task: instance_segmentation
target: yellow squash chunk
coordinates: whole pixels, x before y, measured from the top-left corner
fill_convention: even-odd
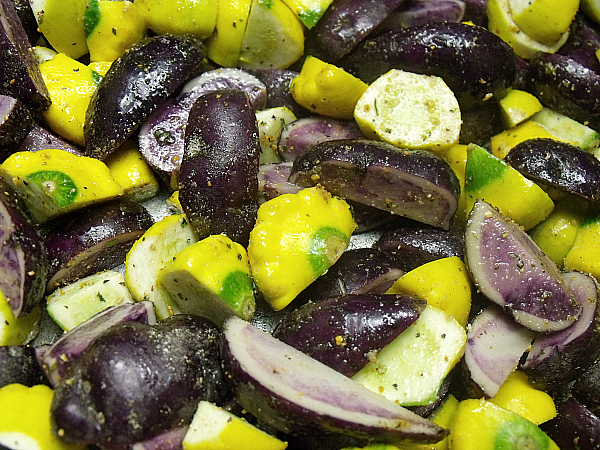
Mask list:
[[[596,152],[600,144],[600,133],[579,122],[574,120],[569,117],[548,108],[544,108],[530,118],[531,120],[542,125],[558,139],[572,144],[578,146],[587,151]]]
[[[218,0],[218,13],[216,23],[215,31],[207,41],[207,45],[208,57],[216,63],[224,67],[236,67],[242,50],[242,44],[252,0]]]
[[[85,114],[92,96],[100,80],[100,76],[89,67],[73,59],[62,52],[50,60],[40,65],[40,69],[44,81],[48,89],[52,103],[49,109],[43,113],[43,117],[52,129],[61,136],[82,146],[86,145],[83,128],[85,120]]]
[[[467,322],[471,306],[471,286],[466,267],[460,258],[455,256],[436,260],[420,266],[400,277],[388,291],[387,294],[406,294],[426,299],[427,303],[444,311],[464,327]]]
[[[183,211],[179,198],[179,190],[173,192],[170,197],[166,200],[167,205],[175,214],[179,214],[183,213]]]
[[[565,257],[564,262],[565,270],[576,270],[590,274],[600,280],[600,214],[595,210],[590,210],[583,219],[580,225],[574,242],[572,247]]]
[[[503,159],[508,154],[510,150],[518,144],[526,140],[540,138],[557,139],[553,133],[541,124],[530,120],[527,120],[514,127],[499,133],[496,135],[491,137],[491,147],[493,155],[498,158]]]
[[[305,60],[299,75],[291,81],[290,91],[295,101],[301,105],[317,114],[343,119],[352,119],[356,103],[363,94],[367,88],[367,84],[340,68],[309,55]]]
[[[334,0],[284,0],[284,1],[300,20],[306,28],[311,29],[320,19]]]
[[[65,53],[76,60],[88,53],[84,27],[84,18],[87,2],[87,0],[30,0],[30,4],[38,24],[38,28],[52,47],[59,53]]]
[[[86,39],[91,61],[113,61],[123,54],[125,50],[141,40],[145,37],[147,29],[146,20],[137,4],[130,1],[96,0],[88,0],[85,16],[85,25]]]
[[[227,318],[236,315],[246,320],[250,320],[254,314],[255,306],[253,287],[247,254],[245,248],[224,235],[213,235],[191,245],[174,255],[159,272],[158,281],[167,291],[182,312],[206,317],[221,327]]]
[[[41,309],[37,306],[29,314],[15,319],[14,315],[1,291],[0,292],[0,346],[20,345],[25,344],[32,340],[37,335],[39,328],[39,322],[41,315]]]
[[[554,418],[557,414],[556,408],[553,400],[551,396],[545,392],[537,389],[533,387],[524,373],[520,371],[514,371],[509,376],[492,399],[490,401],[500,407],[518,414],[528,420],[538,425]]]
[[[505,216],[509,217],[527,230],[533,227],[546,218],[553,210],[554,204],[548,194],[536,184],[526,178],[517,171],[481,147],[474,145],[470,145],[468,151],[465,187],[467,212],[469,213],[477,199],[483,199],[495,207]]]
[[[238,63],[240,67],[247,69],[270,68],[287,68],[301,57],[304,51],[304,32],[302,24],[293,12],[280,0],[253,0],[242,44],[242,49]]]
[[[0,165],[0,176],[15,187],[22,196],[29,213],[34,222],[43,223],[55,217],[92,204],[109,200],[123,195],[123,188],[115,181],[106,164],[96,159],[77,155],[58,149],[49,149],[37,152],[18,152],[13,154]]]
[[[522,122],[543,109],[539,100],[533,95],[525,91],[510,88],[505,97],[500,100],[500,107],[505,128],[511,128]]]
[[[288,447],[286,443],[268,434],[229,412],[206,401],[201,400],[183,441],[183,450],[282,450]]]
[[[98,61],[96,62],[91,62],[88,66],[101,77],[104,77],[110,68],[113,62],[109,61]]]
[[[458,220],[457,224],[466,224],[466,206],[465,183],[465,171],[467,156],[467,150],[468,146],[463,144],[455,144],[449,148],[443,153],[443,157],[453,170],[459,181],[461,189],[455,220]]]
[[[290,123],[297,119],[293,112],[284,106],[255,111],[259,130],[259,136],[261,149],[260,160],[260,164],[276,163],[281,161],[281,157],[278,150],[278,144],[283,128]]]
[[[458,142],[462,121],[458,102],[454,94],[442,79],[438,77],[412,73],[394,69],[381,76],[370,85],[358,101],[354,112],[354,116],[363,133],[369,137],[382,140],[398,146],[412,149],[443,150]]]
[[[558,446],[538,427],[533,423],[517,414],[502,408],[489,401],[482,399],[468,399],[460,402],[450,425],[449,450],[485,450],[508,449],[520,449],[531,448],[553,450],[559,450]]]
[[[248,253],[254,281],[266,299],[276,311],[285,307],[303,290],[327,270],[338,259],[348,246],[351,234],[356,228],[349,206],[344,200],[332,196],[320,186],[303,190],[296,194],[285,194],[262,204],[258,211],[256,224],[250,235]]]
[[[104,161],[110,170],[116,182],[120,184],[124,191],[124,196],[132,200],[137,202],[149,199],[157,195],[160,190],[160,186],[151,168],[143,157],[134,141],[128,140],[116,150],[109,155]]]
[[[139,7],[149,27],[157,34],[173,34],[177,35],[190,34],[200,39],[206,39],[212,34],[216,25],[218,10],[218,2],[211,0],[136,0],[135,2]]]
[[[50,406],[54,392],[47,386],[41,385],[29,387],[19,384],[10,384],[0,388],[0,444],[9,448],[33,450],[83,450],[87,446],[79,445],[69,445],[62,442],[55,435],[51,428],[50,419]]]
[[[579,8],[579,0],[509,0],[509,4],[511,9],[513,19],[516,24],[521,30],[534,39],[550,46],[556,44],[567,31]]]

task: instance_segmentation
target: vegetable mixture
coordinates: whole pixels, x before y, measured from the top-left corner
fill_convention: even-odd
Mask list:
[[[600,7],[596,0],[134,0],[0,0],[0,447],[11,449],[202,450],[359,449],[384,450],[599,449],[600,441]]]

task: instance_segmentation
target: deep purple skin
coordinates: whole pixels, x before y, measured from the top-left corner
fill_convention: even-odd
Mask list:
[[[584,151],[580,148],[570,144],[552,139],[529,139],[518,144],[510,150],[505,159],[512,167],[528,178],[539,184],[564,192],[573,194],[600,205],[600,161],[591,153]]]
[[[355,294],[385,294],[398,278],[404,274],[395,260],[385,253],[371,248],[346,250],[329,270],[316,280],[299,295],[304,299],[318,302],[327,298]]]
[[[463,21],[466,22],[470,21],[477,25],[484,27],[487,27],[488,22],[487,13],[487,0],[463,0],[465,4],[465,12],[463,17]]]
[[[66,141],[52,132],[47,130],[36,124],[34,125],[22,142],[17,151],[39,151],[47,149],[57,149],[64,150],[77,155],[81,155],[80,148]]]
[[[281,432],[297,436],[307,435],[318,436],[328,435],[332,440],[330,449],[337,449],[350,445],[365,445],[370,442],[385,442],[400,445],[406,441],[425,443],[437,442],[446,435],[447,431],[431,422],[423,422],[414,414],[400,407],[392,413],[386,403],[385,409],[380,403],[373,403],[372,391],[366,391],[366,399],[360,397],[365,388],[357,385],[355,392],[341,392],[337,387],[339,380],[335,371],[330,371],[315,373],[311,370],[303,376],[301,366],[292,366],[299,369],[298,373],[287,369],[283,360],[303,360],[309,357],[301,353],[294,355],[296,350],[249,324],[245,324],[240,336],[230,332],[230,322],[242,320],[234,317],[225,324],[222,339],[221,351],[225,374],[230,378],[236,398],[243,407],[261,421]],[[344,411],[360,409],[362,413],[388,418],[389,427],[377,427],[360,422],[353,421],[347,417],[316,409],[308,410],[272,390],[264,381],[254,377],[254,372],[245,370],[249,363],[269,367],[273,357],[277,358],[278,364],[273,370],[282,376],[281,382],[298,390],[298,397],[305,392],[323,402],[335,405]],[[250,346],[242,352],[231,350],[238,340],[242,340],[244,348]],[[410,429],[414,426],[427,427],[422,432]],[[396,419],[402,422],[396,427],[392,424]]]
[[[355,121],[341,120],[320,116],[311,116],[294,121],[284,126],[278,144],[278,151],[284,161],[294,161],[299,154],[306,148],[319,143],[332,140],[345,139],[357,139],[363,137],[363,134]]]
[[[428,152],[405,150],[383,142],[364,139],[354,139],[323,142],[307,149],[296,158],[289,181],[304,187],[314,186],[318,183],[335,195],[447,230],[456,211],[460,187],[456,175],[444,160]]]
[[[299,192],[303,188],[287,181],[292,170],[293,162],[282,162],[278,163],[263,164],[259,166],[258,179],[259,183],[258,187],[259,191],[259,195],[258,199],[259,203],[263,203],[280,195],[290,193],[294,194]]]
[[[84,130],[86,144],[85,155],[100,159],[104,159],[133,134],[147,117],[179,87],[201,65],[204,55],[202,43],[189,36],[161,35],[149,38],[129,49],[113,63],[92,96],[86,114]]]
[[[47,278],[48,264],[48,256],[44,242],[32,224],[28,217],[17,193],[7,182],[0,178],[0,274],[0,290],[7,301],[15,317],[21,317],[30,312],[43,298]]]
[[[137,443],[131,446],[130,450],[183,450],[183,440],[188,430],[188,426],[182,426],[167,431],[142,442]]]
[[[415,223],[409,223],[392,227],[383,233],[374,245],[381,251],[392,256],[399,267],[408,272],[426,263],[443,258],[456,256],[464,261],[465,257],[464,239],[453,231],[448,231]]]
[[[572,388],[572,395],[595,414],[600,416],[600,359],[598,359],[586,369],[577,379]]]
[[[21,345],[23,346],[0,346],[0,388],[9,384],[15,383],[19,383],[29,387],[41,384],[47,385],[48,381],[41,367],[36,358],[34,348],[29,346]]]
[[[306,45],[309,53],[326,60],[334,63],[352,50],[387,18],[389,14],[402,4],[404,0],[337,0],[327,9],[315,26],[306,32]]]
[[[598,25],[594,23],[583,14],[578,14],[572,23],[569,30],[569,36],[566,43],[556,53],[564,55],[576,61],[597,73],[600,73],[600,62],[596,56],[595,52],[600,46],[600,33],[598,29]]]
[[[600,355],[600,307],[598,303],[598,294],[596,282],[591,276],[578,272],[570,272],[563,275],[567,288],[571,291],[582,306],[582,312],[576,323],[571,327],[555,333],[540,335],[535,338],[527,358],[522,368],[523,372],[527,374],[530,382],[536,387],[544,390],[556,388],[578,378]]]
[[[396,338],[399,334],[415,322],[426,306],[426,300],[400,295],[350,294],[345,296],[331,297],[315,302],[307,303],[288,315],[274,330],[273,336],[288,344],[348,377],[352,377],[369,362],[369,357],[383,348]]]
[[[544,423],[540,426],[554,441],[561,449],[567,450],[571,449],[576,450],[597,450],[600,446],[600,417],[594,414],[574,398],[570,397],[565,401],[557,405],[557,417],[548,422]]]
[[[50,98],[37,63],[35,59],[26,33],[20,20],[12,0],[0,0],[0,61],[0,93],[20,99],[34,115],[38,115],[50,106]]]
[[[264,68],[260,69],[248,70],[248,72],[256,77],[265,84],[267,91],[267,99],[266,108],[280,107],[283,106],[287,107],[299,118],[307,116],[311,113],[307,109],[299,105],[293,98],[290,91],[290,85],[292,80],[299,75],[298,71],[287,69]]]
[[[457,23],[462,21],[464,16],[466,4],[460,0],[415,0],[408,2],[403,2],[401,6],[391,13],[388,17],[375,32],[379,32],[396,30],[407,27],[423,25],[428,23],[445,22],[452,22]]]
[[[540,53],[529,61],[529,70],[527,78],[529,91],[537,97],[543,105],[585,124],[595,130],[600,132],[600,74],[595,72],[566,56],[557,54]]]
[[[220,405],[228,394],[228,384],[221,370],[220,346],[220,331],[208,320],[197,316],[175,315],[156,325],[149,325],[133,322],[115,325],[94,339],[55,389],[51,407],[51,422],[53,430],[67,443],[96,444],[110,448],[121,448],[153,437],[165,431],[190,423],[199,401],[206,400]]]
[[[381,75],[392,69],[399,69],[422,74],[440,76],[454,93],[461,107],[461,111],[480,106],[491,98],[500,100],[514,83],[516,74],[516,62],[514,52],[509,45],[483,27],[447,22],[449,23],[435,23],[392,31],[364,40],[355,50],[338,62],[340,66],[369,84]]]
[[[124,262],[127,253],[133,244],[154,222],[149,212],[139,204],[129,200],[119,199],[78,211],[53,224],[53,229],[44,238],[50,262],[46,289],[48,293],[60,286],[100,271],[110,269]]]
[[[0,162],[4,161],[6,158],[16,151],[35,123],[28,110],[18,99],[0,94]]]
[[[582,307],[565,285],[557,267],[539,248],[535,242],[515,223],[501,216],[499,212],[482,200],[478,200],[471,211],[465,233],[466,255],[470,272],[474,282],[483,294],[513,315],[522,325],[536,331],[549,332],[565,328],[573,324],[579,315]],[[536,323],[532,323],[522,314],[529,314]]]
[[[489,142],[490,137],[503,131],[504,129],[500,112],[500,106],[496,100],[491,99],[478,107],[460,111],[462,121],[459,138],[459,143],[466,145],[473,143],[485,147]]]
[[[185,139],[185,151],[179,174],[179,200],[198,239],[202,239],[210,235],[224,233],[233,240],[245,246],[248,242],[249,234],[255,223],[257,209],[260,148],[256,116],[248,101],[246,94],[235,90],[220,90],[201,96],[191,109]]]
[[[36,347],[36,357],[48,380],[52,386],[57,386],[75,360],[79,358],[94,339],[114,325],[134,321],[151,325],[157,324],[157,320],[153,304],[147,300],[132,304],[123,304],[108,308],[63,335],[52,344]]]
[[[41,35],[37,22],[29,1],[27,0],[12,0],[21,23],[28,37],[29,42],[31,46],[35,45]]]
[[[383,210],[346,199],[346,201],[351,208],[357,227],[354,232],[354,234],[358,234],[378,230],[389,224],[402,219],[397,216]]]

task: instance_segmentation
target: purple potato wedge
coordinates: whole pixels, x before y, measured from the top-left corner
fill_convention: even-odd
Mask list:
[[[496,305],[491,305],[478,314],[467,329],[467,343],[464,360],[472,381],[478,385],[486,396],[493,397],[504,382],[517,366],[521,357],[529,347],[535,335],[533,331],[523,327],[516,323]]]
[[[156,108],[180,87],[193,72],[201,65],[204,55],[204,49],[200,42],[189,36],[162,35],[149,38],[129,49],[113,63],[92,96],[86,114],[84,129],[87,156],[103,159],[129,138],[152,112]]]
[[[543,105],[552,109],[586,125],[597,131],[600,131],[600,74],[593,71],[576,61],[566,56],[558,54],[540,53],[529,61],[529,68],[527,76],[528,90],[538,98]]]
[[[289,181],[304,187],[314,186],[318,183],[333,194],[349,200],[364,204],[431,225],[449,230],[451,219],[456,211],[460,188],[456,175],[444,160],[428,152],[402,149],[386,143],[364,139],[354,139],[323,142],[307,149],[296,158]]]
[[[36,61],[26,33],[20,20],[12,0],[0,0],[0,61],[0,93],[17,98],[36,116],[47,109],[51,103],[49,95]]]
[[[476,25],[484,27],[487,27],[488,22],[487,11],[487,0],[464,0],[465,6],[465,12],[463,18],[463,22],[472,22]]]
[[[67,151],[74,154],[81,155],[81,151],[78,147],[66,141],[52,132],[36,124],[34,125],[21,143],[21,144],[17,151],[37,151],[49,149],[58,149]]]
[[[182,426],[171,429],[144,441],[134,444],[130,448],[130,450],[183,450],[183,441],[188,430],[188,426]]]
[[[570,397],[566,401],[562,402],[557,405],[557,417],[550,421],[541,425],[541,427],[555,442],[562,450],[597,450],[600,446],[600,417],[593,413],[574,398]]]
[[[199,241],[209,235],[224,233],[233,240],[245,246],[248,242],[249,234],[256,220],[258,193],[258,177],[260,150],[258,128],[255,114],[250,105],[246,94],[238,90],[220,90],[201,96],[192,108],[186,130],[185,143],[185,151],[179,174],[179,197],[181,205]]]
[[[11,154],[17,150],[35,123],[28,110],[18,99],[0,94],[0,162],[4,161]]]
[[[373,355],[395,339],[403,331],[415,322],[427,304],[425,300],[402,295],[350,294],[307,303],[294,311],[282,320],[273,332],[273,336],[348,377],[352,377],[369,362]]]
[[[388,32],[364,41],[344,59],[339,61],[339,65],[369,84],[381,75],[392,69],[399,69],[411,72],[441,77],[454,93],[463,111],[483,104],[493,98],[500,99],[505,95],[506,89],[514,85],[516,74],[516,60],[512,48],[498,37],[483,27],[448,22],[429,24]]]
[[[135,322],[127,322],[113,326],[92,341],[55,389],[51,405],[51,423],[54,431],[64,443],[95,444],[105,447],[123,447],[148,439],[172,428],[190,423],[200,399],[221,404],[228,394],[228,384],[221,370],[221,359],[219,354],[220,332],[210,321],[197,316],[175,314],[156,326]]]
[[[529,139],[518,144],[510,150],[505,159],[512,167],[528,178],[540,185],[560,191],[573,194],[600,205],[600,162],[594,155],[568,143],[555,140],[555,139]]]
[[[556,53],[564,55],[578,62],[596,73],[600,73],[600,62],[596,55],[596,50],[600,48],[600,32],[597,25],[585,16],[586,15],[581,13],[576,16],[569,29],[569,36],[566,43]]]
[[[27,35],[30,45],[34,46],[38,40],[41,34],[39,27],[32,9],[29,0],[12,0],[19,19]]]
[[[551,332],[561,330],[573,325],[581,313],[582,307],[566,286],[556,265],[544,254],[533,240],[515,223],[505,218],[494,208],[479,198],[475,203],[468,219],[465,234],[466,255],[472,279],[481,292],[489,299],[509,312],[517,322],[526,327],[539,332]]]
[[[382,31],[397,30],[401,28],[424,25],[429,23],[442,22],[452,22],[457,23],[461,22],[464,16],[466,6],[464,1],[459,0],[415,0],[404,3],[392,13],[388,17],[384,23],[375,31]]]
[[[70,366],[82,355],[93,340],[114,325],[134,321],[151,325],[157,324],[157,320],[153,304],[149,301],[143,301],[133,304],[126,304],[110,307],[89,319],[62,336],[52,344],[36,347],[36,357],[46,376],[52,386],[56,387],[68,371]]]
[[[133,244],[154,223],[151,214],[140,204],[126,200],[116,200],[83,210],[68,216],[59,223],[54,222],[54,228],[45,237],[49,261],[49,267],[46,292],[50,293],[59,286],[70,283],[91,274],[112,268],[124,262],[127,253]]]
[[[7,183],[0,178],[0,289],[15,317],[21,317],[30,312],[43,298],[47,278],[48,266],[48,256],[45,244],[26,214],[17,192]]]
[[[595,414],[600,416],[600,358],[593,362],[585,371],[578,376],[571,390],[572,395]]]
[[[363,442],[384,442],[399,445],[408,442],[432,443],[442,439],[448,431],[417,415],[358,384],[352,380],[266,333],[239,318],[232,317],[225,323],[222,339],[222,355],[226,375],[231,379],[238,402],[248,411],[264,423],[284,433],[297,434],[311,434],[318,432],[350,437]]]
[[[387,18],[389,14],[402,4],[404,0],[336,0],[326,11],[314,27],[307,32],[307,45],[309,52],[321,58],[334,63],[352,50]]]
[[[311,114],[308,110],[297,103],[293,98],[290,91],[290,83],[300,72],[289,69],[263,68],[248,70],[248,72],[256,77],[265,84],[267,92],[267,97],[266,108],[286,106],[293,112],[296,117],[301,118]]]
[[[48,381],[36,357],[34,348],[29,346],[0,346],[0,388],[9,384],[15,383],[19,383],[29,387],[41,384],[48,384]]]
[[[546,390],[558,387],[576,379],[600,356],[600,306],[598,300],[598,289],[596,281],[590,276],[579,272],[569,272],[562,275],[566,285],[582,305],[582,312],[575,324],[567,329],[554,333],[540,335],[535,338],[522,369],[528,376],[530,382],[537,388]]]
[[[298,193],[302,188],[288,181],[290,173],[292,172],[293,162],[282,162],[278,163],[263,164],[259,166],[258,181],[258,185],[259,195],[258,200],[260,204],[272,199],[280,195],[290,193]]]

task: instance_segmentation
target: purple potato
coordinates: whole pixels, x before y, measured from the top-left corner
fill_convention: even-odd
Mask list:
[[[179,174],[179,197],[181,205],[198,239],[202,239],[210,235],[223,233],[242,245],[247,245],[250,232],[256,220],[258,193],[258,177],[260,150],[257,121],[246,94],[237,90],[224,90],[213,92],[200,97],[191,110],[185,137],[185,151]]]
[[[600,32],[598,29],[598,25],[594,23],[583,14],[578,14],[572,23],[569,30],[569,36],[566,43],[556,53],[564,55],[578,62],[596,73],[600,73],[600,62],[596,54],[596,50],[600,49]]]
[[[27,35],[30,45],[34,46],[37,42],[41,34],[29,0],[12,0],[19,19]]]
[[[558,387],[575,379],[600,356],[600,307],[598,303],[598,290],[596,282],[591,276],[578,272],[569,272],[562,275],[567,287],[571,291],[582,306],[582,312],[575,324],[567,329],[553,333],[536,336],[522,369],[528,376],[529,380],[535,387],[545,390]]]
[[[526,327],[539,332],[559,331],[573,325],[581,313],[581,305],[566,286],[556,265],[542,252],[534,241],[515,223],[505,218],[495,209],[483,200],[476,200],[468,219],[465,234],[466,255],[471,276],[480,291],[489,299],[509,312],[517,322]]]
[[[116,200],[88,208],[66,217],[54,225],[54,229],[44,236],[50,263],[46,288],[46,292],[50,293],[59,286],[70,283],[78,279],[100,271],[110,269],[124,262],[127,253],[133,244],[154,223],[151,214],[140,204],[126,200]]]
[[[358,234],[372,231],[376,231],[385,226],[399,219],[399,217],[388,212],[377,208],[346,199],[347,202],[351,208],[355,222],[357,223],[357,227],[354,232],[354,234]]]
[[[48,92],[35,59],[24,28],[15,9],[15,3],[11,0],[0,0],[0,48],[0,89],[0,94],[7,95],[19,99],[34,115],[38,115],[49,107],[51,103]]]
[[[528,178],[539,184],[556,190],[573,194],[600,205],[600,162],[594,155],[568,143],[545,138],[527,140],[518,144],[510,150],[505,159],[512,167]]]
[[[153,111],[182,85],[185,81],[202,62],[204,55],[203,47],[200,42],[189,36],[161,35],[149,38],[129,49],[113,63],[92,96],[86,114],[84,129],[87,156],[103,159],[129,138]]]
[[[296,120],[284,126],[278,144],[278,150],[281,156],[284,161],[294,161],[299,154],[306,148],[319,143],[332,140],[345,139],[355,139],[363,137],[363,134],[355,121],[340,120],[326,117],[319,117],[313,116]]]
[[[36,347],[36,357],[39,362],[52,386],[57,386],[75,360],[79,358],[94,339],[114,325],[134,321],[146,324],[153,325],[158,323],[152,302],[142,301],[134,304],[126,304],[110,307],[92,317],[63,335],[52,344]]]
[[[299,192],[303,188],[287,181],[292,171],[293,162],[282,162],[280,163],[273,163],[260,165],[258,175],[259,203],[263,203],[276,197],[283,194]]]
[[[307,303],[285,317],[273,332],[273,336],[348,377],[352,377],[367,364],[374,355],[392,341],[403,331],[416,321],[427,304],[425,300],[402,295],[350,294]]]
[[[15,383],[19,383],[29,387],[41,384],[48,384],[48,381],[36,357],[34,348],[29,346],[0,346],[0,388],[9,384]]]
[[[0,162],[4,161],[10,155],[17,150],[35,123],[28,110],[18,99],[0,94]]]
[[[517,366],[521,357],[529,347],[535,336],[534,332],[517,324],[499,308],[494,305],[490,305],[476,316],[471,324],[467,329],[467,343],[465,351],[464,361],[470,375],[471,380],[478,385],[486,396],[493,397],[504,382]]]
[[[407,442],[434,443],[441,439],[447,434],[446,430],[379,395],[237,317],[232,317],[225,323],[222,339],[222,355],[226,375],[230,378],[237,400],[244,408],[264,423],[282,432],[295,435],[322,433],[335,436],[336,443],[331,449],[339,448],[345,444],[344,436],[360,442],[383,442],[401,445]]]
[[[557,417],[541,425],[541,427],[554,441],[562,450],[597,450],[600,446],[600,417],[593,413],[574,398],[571,397],[557,405]]]
[[[4,179],[0,178],[0,274],[0,289],[15,317],[21,317],[30,312],[43,298],[47,278],[48,264],[48,256],[44,242],[30,221],[21,202],[17,192]]]
[[[593,362],[583,373],[579,375],[572,387],[572,395],[595,414],[600,416],[600,358]]]
[[[512,48],[498,37],[482,27],[450,22],[429,24],[388,32],[365,40],[343,60],[339,61],[339,65],[369,84],[381,75],[392,69],[401,69],[411,72],[441,77],[455,94],[462,110],[480,106],[492,98],[501,99],[514,83],[516,74],[516,60]]]
[[[462,21],[465,11],[465,3],[461,0],[412,0],[403,4],[388,16],[385,22],[381,25],[377,31],[382,31],[397,30],[400,28],[423,25],[430,23],[443,22],[453,22],[458,23]]]
[[[307,109],[298,104],[293,98],[290,91],[290,85],[292,80],[299,75],[299,72],[289,69],[264,68],[260,69],[247,70],[248,72],[256,77],[265,84],[267,92],[267,99],[266,108],[280,107],[283,106],[288,107],[294,114],[298,118],[307,116],[311,113]]]
[[[188,426],[180,426],[167,431],[142,442],[137,443],[131,446],[130,450],[183,450],[183,440],[188,430]]]
[[[228,385],[221,369],[221,359],[219,354],[220,332],[211,322],[198,316],[175,315],[156,325],[128,322],[113,326],[92,341],[84,352],[74,363],[55,389],[51,407],[51,423],[53,429],[64,443],[93,444],[109,447],[127,446],[153,437],[166,431],[190,423],[199,402],[205,400],[220,404],[227,397]]]
[[[461,117],[462,121],[459,138],[459,143],[466,145],[473,143],[482,146],[488,144],[490,137],[503,131],[504,129],[500,112],[500,108],[497,101],[490,99],[478,107],[461,111]]]
[[[402,149],[386,143],[364,139],[326,141],[308,148],[296,158],[289,181],[304,187],[314,186],[318,183],[335,195],[441,228],[448,229],[453,216],[456,211],[460,187],[455,174],[445,161],[429,152]]]
[[[404,0],[336,0],[326,11],[314,27],[307,32],[307,50],[314,55],[331,62],[335,62],[347,54],[354,48],[385,20],[392,11],[402,4]]]
[[[74,154],[81,155],[80,149],[76,146],[66,141],[52,132],[47,130],[36,124],[32,128],[22,142],[17,151],[37,151],[49,149],[58,149],[67,151]]]
[[[463,0],[465,4],[465,12],[463,18],[463,22],[472,22],[476,25],[484,27],[487,27],[488,22],[487,13],[487,0]]]
[[[556,54],[540,53],[529,61],[529,70],[527,76],[528,90],[538,98],[543,105],[587,125],[595,130],[600,132],[600,74],[590,69],[567,56]]]

